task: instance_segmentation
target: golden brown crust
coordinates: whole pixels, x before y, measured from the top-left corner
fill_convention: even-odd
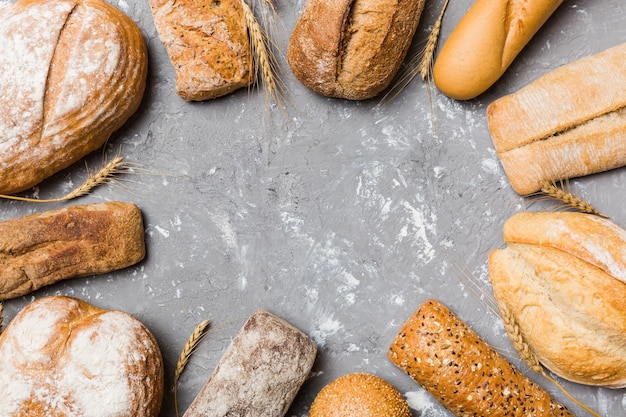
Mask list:
[[[452,98],[463,100],[474,98],[484,92],[500,78],[519,53],[562,2],[561,0],[476,0],[445,41],[437,58],[433,70],[433,79],[440,91]]]
[[[481,416],[505,417],[514,416],[524,417],[533,416],[537,417],[574,416],[566,408],[551,398],[549,393],[523,375],[518,369],[484,342],[477,334],[437,300],[428,300],[407,320],[390,346],[388,356],[392,362],[420,384],[458,417]]]
[[[0,169],[3,174],[0,180],[0,194],[12,194],[29,188],[102,146],[114,131],[120,128],[139,107],[144,91],[147,72],[147,54],[143,38],[136,24],[127,16],[103,0],[21,0],[0,9],[0,42],[5,45],[0,61],[0,66],[7,69],[0,72],[0,89],[4,92],[0,99]]]
[[[134,317],[122,311],[104,310],[78,299],[64,296],[53,296],[40,299],[30,304],[17,314],[0,336],[0,355],[3,359],[3,365],[0,369],[0,415],[11,417],[68,416],[88,415],[92,416],[155,417],[159,414],[164,386],[163,363],[161,353],[156,341],[148,329]]]
[[[626,386],[626,309],[623,304],[626,297],[625,269],[626,233],[608,220],[582,213],[518,213],[505,222],[504,235],[507,248],[491,252],[489,259],[489,272],[496,300],[514,317],[524,339],[542,364],[561,377],[582,384],[619,388]]]
[[[134,204],[118,202],[110,202],[81,206],[73,206],[6,221],[0,223],[0,300],[18,297],[50,284],[69,278],[100,274],[127,267],[141,261],[145,255],[144,227],[141,212]]]
[[[418,24],[424,4],[424,0],[308,0],[294,28],[289,41],[287,52],[288,62],[295,76],[306,86],[317,93],[327,96],[358,100],[374,97],[390,84],[407,52]]]
[[[383,379],[372,374],[359,372],[344,375],[336,379],[327,385],[319,392],[311,406],[309,417],[376,417],[380,416],[391,417],[411,417],[412,413],[406,401],[396,388]]]
[[[176,91],[184,100],[197,101],[215,98],[229,93],[240,88],[250,86],[253,81],[253,62],[243,8],[240,0],[150,0],[150,5],[159,37],[166,49],[176,73]]]
[[[542,181],[558,181],[612,169],[626,165],[626,90],[618,86],[626,86],[626,72],[623,63],[626,58],[626,43],[560,67],[540,77],[516,92],[503,97],[491,103],[487,109],[487,121],[494,145],[513,188],[520,194],[524,195],[540,190]]]

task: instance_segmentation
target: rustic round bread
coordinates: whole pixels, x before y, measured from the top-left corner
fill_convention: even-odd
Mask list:
[[[0,151],[0,194],[11,194],[30,188],[55,173],[69,166],[87,154],[103,146],[113,132],[120,128],[139,107],[145,87],[147,71],[147,54],[144,40],[138,27],[129,17],[104,0],[20,0],[0,9],[0,42],[2,49],[0,56]]]
[[[143,324],[126,312],[101,309],[79,299],[62,296],[52,296],[37,300],[18,313],[0,336],[0,357],[2,361],[0,372],[0,415],[8,417],[62,416],[67,417],[156,417],[160,409],[163,392],[163,363],[159,348],[153,336]]]
[[[380,377],[367,373],[351,373],[340,377],[325,386],[319,393],[312,404],[309,417],[378,417],[382,416],[389,417],[411,417],[412,413],[406,401],[396,388]]]

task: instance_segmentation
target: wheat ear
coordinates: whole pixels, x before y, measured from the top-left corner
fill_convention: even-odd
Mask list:
[[[263,87],[268,96],[277,103],[281,103],[282,93],[281,86],[276,74],[278,66],[276,59],[271,50],[268,38],[264,30],[259,23],[250,7],[246,2],[242,0],[242,5],[246,24],[248,31],[255,67],[255,80],[259,80],[259,72]]]
[[[529,368],[535,372],[539,373],[558,388],[572,401],[595,417],[601,417],[600,415],[582,403],[565,390],[565,388],[554,379],[547,374],[534,353],[532,351],[530,347],[525,341],[520,329],[516,322],[515,318],[508,308],[503,303],[498,303],[498,305],[507,335],[513,346],[519,353],[520,357]]]
[[[208,320],[204,320],[195,327],[192,334],[184,346],[178,359],[176,366],[174,378],[174,385],[173,389],[174,393],[174,406],[175,404],[176,417],[179,417],[177,397],[177,384],[180,377],[190,358],[198,344],[206,334],[210,321]]]
[[[554,183],[546,180],[541,183],[541,191],[549,196],[562,202],[568,206],[576,209],[581,212],[595,215],[607,218],[607,217],[599,212],[590,204],[575,195],[560,188]]]
[[[449,0],[446,0],[438,17],[429,34],[422,57],[418,66],[418,70],[422,80],[427,81],[430,77],[436,48],[440,33],[442,22]]]
[[[22,201],[42,203],[65,201],[80,197],[89,194],[93,189],[102,184],[107,183],[116,175],[125,172],[126,164],[123,160],[123,158],[118,156],[105,165],[99,170],[91,175],[78,187],[62,197],[50,199],[38,199],[8,195],[0,195],[0,198]]]

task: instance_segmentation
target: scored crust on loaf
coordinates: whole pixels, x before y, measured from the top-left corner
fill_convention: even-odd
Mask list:
[[[541,363],[556,374],[568,380],[583,384],[619,388],[626,386],[626,310],[624,303],[626,297],[626,284],[623,280],[625,267],[626,233],[608,220],[581,213],[518,213],[506,221],[504,229],[505,249],[494,250],[489,256],[489,272],[496,300],[512,315],[524,339]]]
[[[539,190],[543,181],[555,181],[577,177],[612,169],[626,165],[626,88],[626,69],[623,64],[626,59],[626,42],[596,54],[570,63],[549,72],[517,91],[492,102],[487,109],[487,122],[494,146],[513,188],[520,194],[525,195]]]
[[[0,415],[8,417],[30,417],[53,416],[76,417],[156,417],[159,413],[163,391],[163,365],[160,350],[153,336],[145,326],[131,315],[121,311],[103,310],[78,299],[60,296],[41,298],[25,307],[9,324],[0,336],[0,356],[2,360],[0,371]]]
[[[42,287],[69,278],[100,274],[127,267],[142,260],[146,253],[142,213],[135,204],[118,202],[108,202],[81,206],[71,206],[0,222],[0,300],[22,296]]]
[[[241,0],[150,0],[150,5],[159,37],[165,48],[174,67],[176,76],[176,91],[183,99],[199,101],[219,97],[240,88],[249,86],[254,82],[253,59],[248,36],[247,27]]]
[[[390,84],[409,48],[424,6],[424,0],[308,0],[294,28],[289,40],[287,55],[289,64],[295,76],[306,86],[317,93],[327,96],[358,100],[374,97]]]
[[[458,417],[478,416],[511,417],[575,417],[572,413],[553,399],[548,392],[522,374],[517,368],[487,344],[468,326],[454,315],[446,306],[435,300],[426,300],[404,324],[391,344],[388,353],[389,359],[429,392],[442,404]]]
[[[29,188],[102,146],[114,131],[120,128],[138,108],[144,91],[147,71],[147,55],[142,35],[133,21],[113,6],[102,0],[20,0],[0,9],[0,44],[4,45],[0,59],[0,92],[0,147],[0,194],[12,194]]]

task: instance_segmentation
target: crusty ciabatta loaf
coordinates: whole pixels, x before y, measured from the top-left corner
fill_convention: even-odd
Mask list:
[[[540,190],[542,183],[577,177],[621,167],[626,164],[626,68],[623,64],[626,59],[626,43],[624,43],[565,65],[545,74],[516,92],[499,99],[490,104],[487,110],[487,119],[494,146],[509,180],[515,191],[523,196]]]
[[[20,0],[0,9],[0,69],[0,194],[12,194],[32,187],[53,174],[69,166],[87,154],[103,146],[113,132],[120,128],[139,107],[144,92],[147,69],[147,52],[141,32],[130,18],[104,0]]]
[[[435,300],[426,300],[404,324],[390,346],[388,354],[391,361],[427,390],[439,401],[458,417],[481,416],[504,417],[575,417],[572,413],[559,403],[552,399],[548,392],[522,374],[517,368],[487,344],[468,326],[451,312],[446,306]]]
[[[290,37],[287,50],[288,62],[294,74],[305,86],[318,93],[326,96],[357,100],[374,97],[389,85],[406,55],[419,22],[425,0],[307,0]]]
[[[248,35],[247,27],[241,0],[200,1],[196,0],[149,0],[150,5],[159,37],[163,44],[175,69],[177,94],[184,99],[190,101],[198,101],[220,97],[240,88],[249,86],[254,82],[253,61]]]
[[[185,413],[183,417],[223,417],[227,416],[250,417],[284,417],[299,390],[309,375],[316,357],[317,346],[308,336],[285,320],[263,310],[258,310],[250,316],[225,352],[206,383]]]
[[[64,279],[105,273],[130,266],[142,260],[145,256],[144,228],[141,210],[135,204],[119,202],[109,202],[78,206],[71,206],[0,222],[0,300],[18,297]]]
[[[0,415],[4,417],[62,417],[79,416],[102,417],[158,417],[164,387],[163,362],[159,346],[150,331],[136,318],[123,311],[105,310],[75,298],[60,296],[42,298],[30,304],[17,314],[0,336],[0,393]]]
[[[483,93],[501,77],[522,50],[564,0],[476,0],[445,41],[437,58],[433,70],[433,79],[438,89],[451,98],[462,100],[471,99]]]
[[[626,387],[626,274],[626,232],[609,220],[588,214],[569,212],[558,213],[546,212],[538,213],[522,212],[510,217],[504,225],[504,237],[507,247],[493,251],[489,258],[489,271],[495,297],[499,304],[514,318],[523,338],[540,362],[557,375],[577,383],[614,388]]]

